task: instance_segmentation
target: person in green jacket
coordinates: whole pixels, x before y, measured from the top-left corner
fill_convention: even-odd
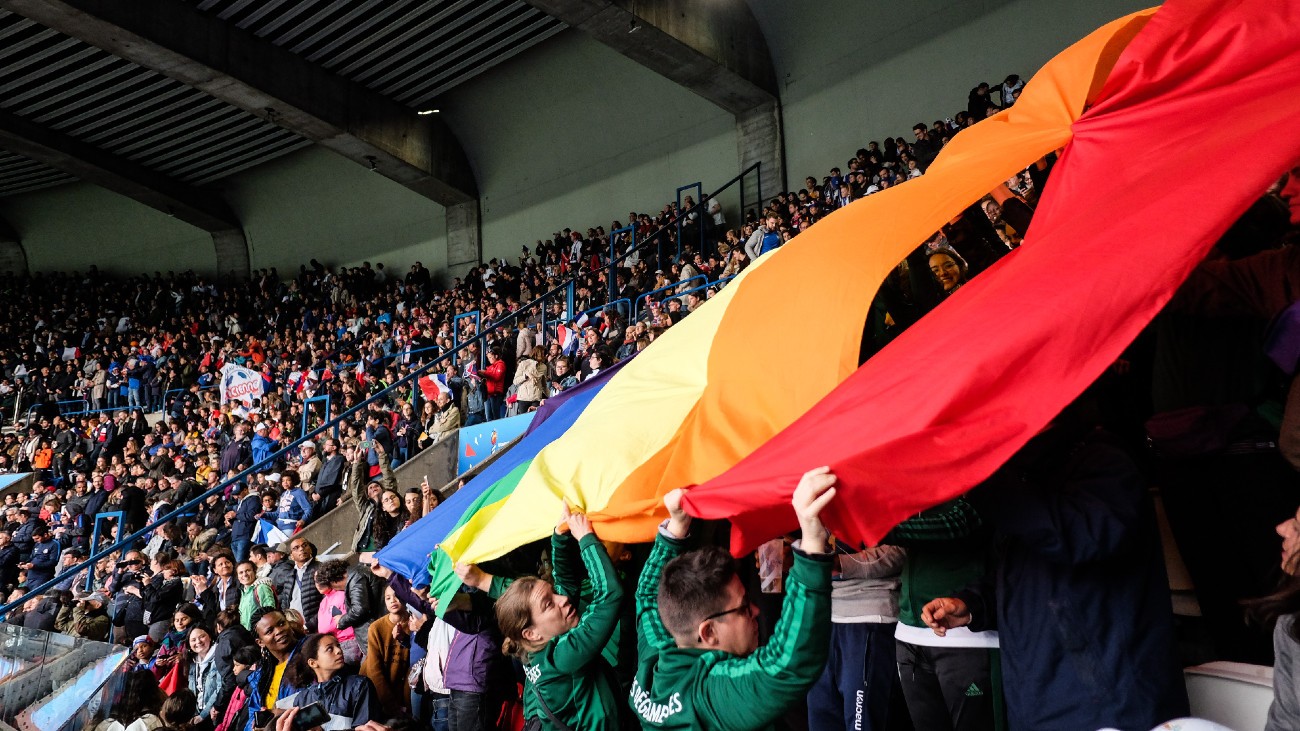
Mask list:
[[[835,477],[826,466],[805,473],[794,492],[792,502],[803,536],[794,546],[794,563],[789,574],[781,616],[767,645],[759,649],[756,611],[736,573],[735,563],[724,549],[714,547],[686,552],[685,543],[691,520],[682,507],[682,490],[674,490],[664,498],[670,517],[661,527],[652,552],[641,575],[636,594],[639,664],[629,701],[644,729],[719,729],[745,731],[770,728],[796,702],[804,697],[819,677],[828,658],[831,627],[831,558],[828,533],[818,516],[835,495]]]
[[[542,719],[543,728],[559,729],[564,726],[585,731],[616,731],[621,728],[618,684],[612,668],[601,655],[617,625],[623,593],[614,567],[586,515],[571,512],[566,504],[552,539],[555,585],[533,576],[516,580],[499,596],[495,608],[498,624],[504,638],[503,651],[521,660],[525,677],[524,703],[526,717]],[[582,579],[577,556],[587,572],[592,590],[591,600],[580,613],[577,598]]]
[[[261,607],[276,607],[275,593],[268,578],[258,578],[256,574],[257,568],[252,561],[244,561],[237,565],[237,578],[241,585],[241,591],[239,601],[239,610],[241,621],[245,629],[252,630],[251,618],[254,612]]]

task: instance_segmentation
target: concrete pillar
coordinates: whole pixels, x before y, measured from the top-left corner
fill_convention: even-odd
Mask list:
[[[233,276],[238,279],[247,279],[251,273],[250,256],[246,238],[242,229],[230,229],[211,233],[216,257],[216,267],[219,277]]]
[[[482,261],[481,218],[478,200],[447,206],[446,212],[447,268],[450,276],[456,277],[462,275]]]
[[[772,100],[735,115],[739,165],[742,171],[751,165],[761,162],[760,176],[749,175],[744,178],[744,197],[747,209],[765,202],[787,188],[785,170],[783,128],[779,101]]]
[[[0,274],[10,273],[17,274],[24,274],[28,272],[28,263],[26,254],[16,231],[5,221],[0,220]]]

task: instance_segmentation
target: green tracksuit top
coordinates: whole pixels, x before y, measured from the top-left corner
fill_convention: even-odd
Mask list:
[[[678,648],[662,622],[657,605],[658,586],[666,563],[686,551],[684,542],[668,536],[661,530],[640,578],[636,594],[639,661],[637,675],[630,694],[630,703],[643,729],[723,729],[727,731],[753,731],[770,728],[792,703],[805,696],[822,672],[828,657],[831,625],[831,555],[807,555],[796,549],[793,567],[789,574],[781,617],[768,644],[744,659],[719,651]]]
[[[578,626],[550,640],[544,648],[528,657],[524,663],[525,685],[523,699],[526,718],[540,718],[545,729],[553,725],[537,701],[539,692],[553,715],[572,728],[582,731],[616,731],[620,730],[621,695],[613,670],[601,654],[618,624],[623,591],[612,563],[599,539],[593,533],[576,542],[567,534],[552,534],[552,550],[556,591],[576,601],[582,581],[579,563],[586,568],[592,591],[591,601],[583,608]],[[580,562],[573,555],[580,554]]]
[[[923,607],[935,598],[948,596],[988,574],[990,570],[991,533],[979,515],[963,496],[929,509],[899,524],[888,534],[883,542],[907,548],[908,553],[902,574],[899,607],[899,622],[914,627],[926,627],[920,617]]]

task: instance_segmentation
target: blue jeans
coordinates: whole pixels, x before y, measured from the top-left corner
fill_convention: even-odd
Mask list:
[[[237,562],[247,561],[252,542],[251,539],[231,540],[231,548]]]
[[[505,417],[505,400],[503,396],[490,396],[485,399],[486,420],[490,421],[495,420]]]
[[[486,719],[486,708],[484,702],[483,694],[475,692],[452,690],[450,696],[450,709],[448,717],[449,731],[486,731],[488,726]]]
[[[412,691],[410,699],[413,719],[434,731],[449,731],[449,717],[451,701],[450,696]]]
[[[467,427],[482,423],[485,423],[486,419],[483,411],[478,412],[472,412],[467,416],[463,426]]]

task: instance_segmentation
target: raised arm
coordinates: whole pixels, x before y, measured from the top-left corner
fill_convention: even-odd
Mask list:
[[[556,592],[575,600],[580,596],[582,582],[584,578],[584,558],[581,554],[578,540],[570,532],[568,521],[572,517],[569,506],[565,503],[561,517],[551,538],[553,575]]]
[[[686,551],[686,541],[691,519],[681,507],[682,492],[679,488],[665,496],[665,504],[671,517],[660,528],[651,553],[642,570],[635,596],[635,610],[638,644],[638,655],[643,659],[663,648],[674,646],[675,641],[662,622],[658,607],[658,589],[663,570],[667,563]]]
[[[381,484],[384,490],[395,492],[399,492],[398,487],[398,482],[391,466],[391,459],[388,458],[382,445],[377,440],[375,443],[375,450],[379,458],[379,464],[381,472]]]
[[[794,563],[789,574],[780,618],[768,643],[748,657],[724,660],[709,674],[699,691],[708,707],[728,710],[716,716],[720,728],[741,730],[765,727],[773,723],[791,703],[805,696],[822,671],[829,655],[831,598],[831,554],[827,552],[829,535],[820,520],[819,514],[835,495],[835,475],[824,466],[806,473],[796,488],[792,502],[798,515],[803,538],[795,544]]]
[[[577,626],[560,636],[554,646],[551,659],[556,668],[562,672],[573,673],[584,667],[600,654],[609,641],[619,621],[623,592],[615,569],[603,545],[591,529],[590,520],[584,515],[574,515],[569,518],[570,528],[580,547],[581,557],[591,581],[592,596]]]

